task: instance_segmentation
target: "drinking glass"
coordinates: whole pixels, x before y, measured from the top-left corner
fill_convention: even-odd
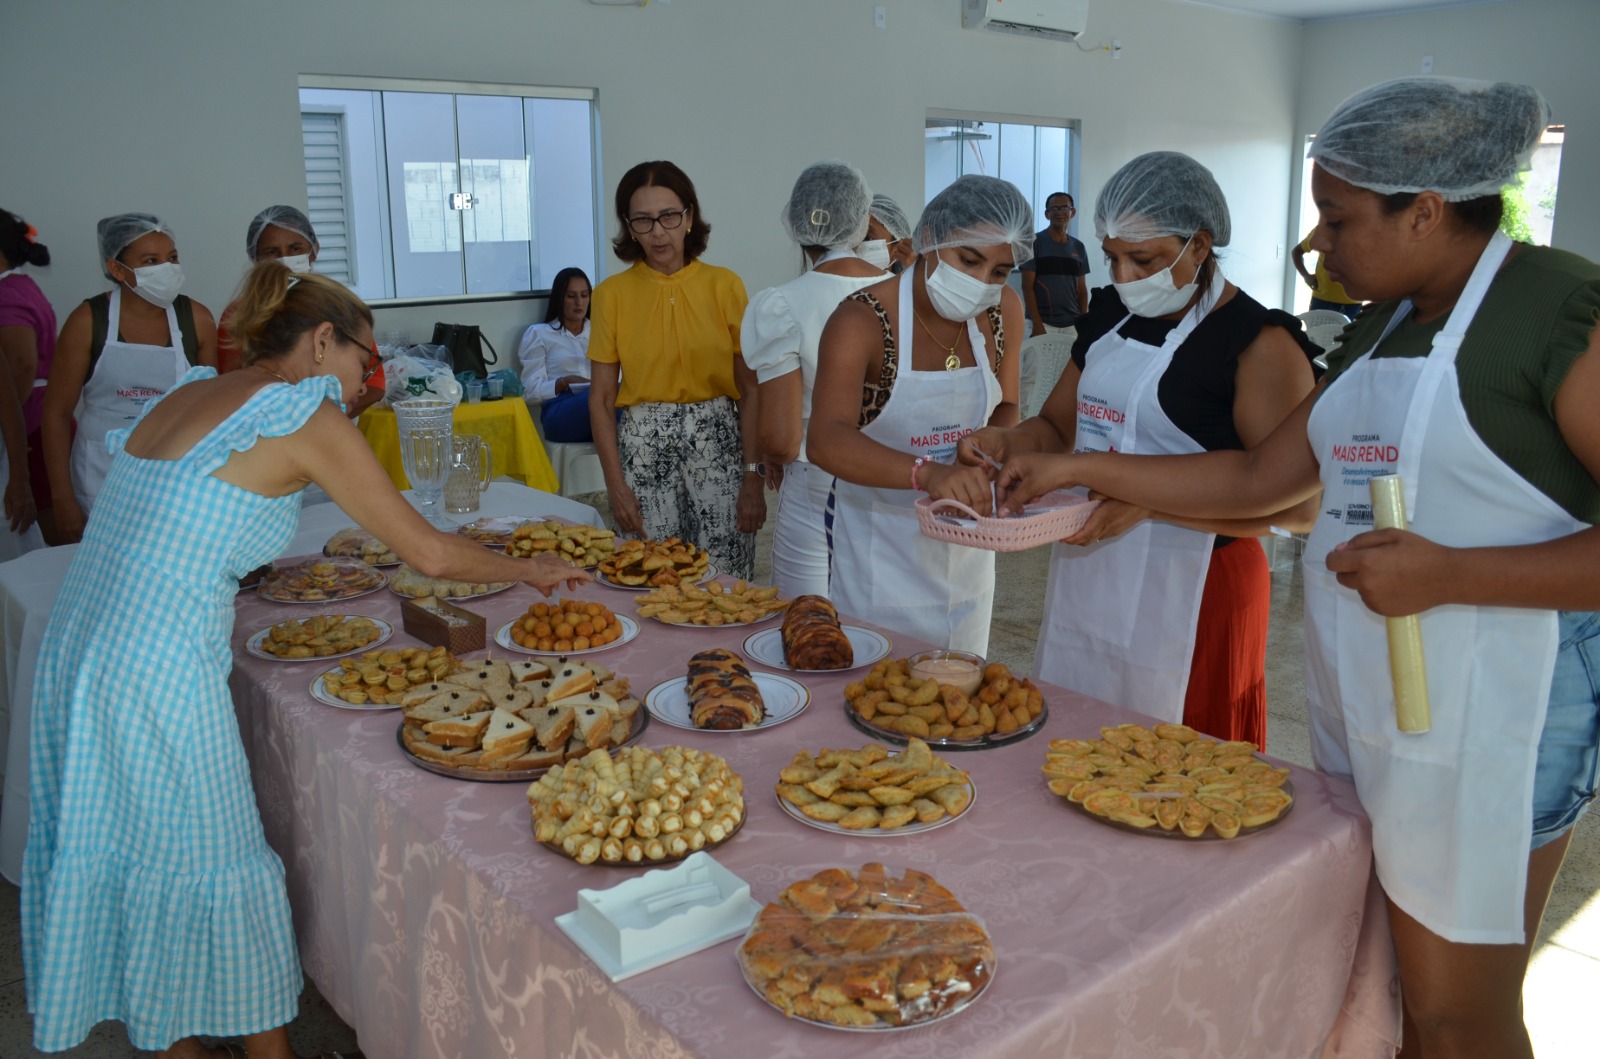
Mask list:
[[[456,525],[445,517],[439,506],[451,467],[454,405],[448,401],[418,398],[395,402],[393,408],[396,415],[403,466],[424,517],[437,528],[452,530]]]

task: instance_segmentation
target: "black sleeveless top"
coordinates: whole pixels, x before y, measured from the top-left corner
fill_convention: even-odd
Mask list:
[[[1209,313],[1180,345],[1158,384],[1158,402],[1173,423],[1207,451],[1244,449],[1233,420],[1237,359],[1267,325],[1282,327],[1294,337],[1309,360],[1322,351],[1305,336],[1300,321],[1284,311],[1268,309],[1240,289],[1229,302]],[[1088,312],[1077,322],[1077,337],[1071,353],[1074,362],[1082,372],[1088,347],[1115,327],[1128,313],[1113,286],[1094,290]],[[1123,337],[1159,347],[1178,321],[1132,316],[1118,331]]]
[[[91,311],[90,374],[91,376],[108,339],[110,326],[109,313],[111,292],[107,291],[85,300]],[[180,333],[182,351],[191,366],[198,365],[199,341],[194,319],[193,304],[187,296],[181,294],[176,297],[173,305]]]

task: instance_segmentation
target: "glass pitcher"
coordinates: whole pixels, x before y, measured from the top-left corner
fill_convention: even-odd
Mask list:
[[[492,448],[477,435],[462,434],[453,436],[450,470],[444,489],[444,507],[450,513],[465,513],[479,511],[481,494],[488,490],[492,466]]]

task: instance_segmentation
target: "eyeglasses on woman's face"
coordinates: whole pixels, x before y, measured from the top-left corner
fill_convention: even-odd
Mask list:
[[[653,216],[643,215],[636,215],[628,217],[628,225],[633,232],[641,235],[648,234],[658,224],[665,230],[672,230],[681,226],[688,211],[687,209],[667,209]]]
[[[361,377],[362,384],[367,383],[382,367],[382,360],[371,343],[364,343],[352,337],[337,328],[335,332],[341,340],[359,350],[363,358],[363,373]]]

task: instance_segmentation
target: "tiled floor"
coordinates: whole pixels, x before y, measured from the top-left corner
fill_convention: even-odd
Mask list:
[[[1540,1059],[1580,1059],[1597,1053],[1596,1033],[1587,1016],[1600,990],[1600,812],[1581,822],[1546,916],[1525,991],[1525,1009]],[[1268,752],[1293,762],[1310,765],[1309,740],[1301,662],[1301,579],[1286,555],[1274,572],[1274,606],[1267,666],[1269,697]],[[996,593],[990,656],[1024,670],[1030,670],[1040,615],[1048,552],[1042,549],[999,557]],[[31,1020],[26,1011],[19,936],[18,889],[0,880],[0,1056],[38,1056],[30,1046]],[[301,1054],[354,1046],[354,1035],[309,984],[301,997],[301,1013],[290,1033]],[[118,1023],[100,1025],[86,1043],[62,1055],[74,1059],[110,1059],[136,1055]],[[759,540],[757,580],[765,580],[770,553],[770,530]],[[604,507],[604,495],[581,498]]]

